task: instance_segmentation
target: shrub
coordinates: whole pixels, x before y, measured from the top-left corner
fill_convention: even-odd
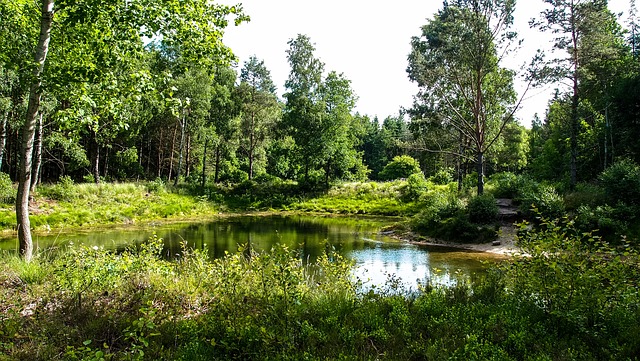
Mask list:
[[[569,210],[576,210],[582,206],[588,206],[593,207],[603,205],[605,204],[606,200],[603,188],[600,185],[591,183],[578,183],[574,191],[566,194],[564,198],[566,207]]]
[[[519,177],[514,174],[510,172],[503,172],[501,173],[497,173],[491,176],[490,180],[494,185],[494,196],[497,198],[514,198],[518,195],[519,187]]]
[[[65,201],[69,202],[78,197],[74,184],[73,180],[68,176],[64,176],[60,178],[59,182],[49,187],[44,189],[43,194],[52,199],[60,201]]]
[[[16,191],[13,187],[13,184],[8,174],[4,173],[0,173],[0,202],[5,203],[11,203],[15,201],[16,195]]]
[[[467,209],[469,216],[470,221],[474,223],[483,224],[488,224],[494,222],[498,219],[498,208],[495,199],[492,195],[485,194],[485,195],[476,196],[470,200],[467,206]]]
[[[578,208],[575,216],[576,226],[581,230],[586,232],[592,230],[597,230],[604,239],[613,243],[619,243],[623,236],[627,234],[629,230],[629,225],[633,223],[636,217],[636,213],[632,207],[619,204],[616,208],[608,205],[598,206],[583,205]]]
[[[418,161],[411,157],[407,155],[403,155],[394,157],[392,161],[388,163],[380,173],[379,176],[382,180],[392,180],[402,178],[408,178],[412,174],[421,172],[420,167]]]
[[[640,278],[639,253],[629,247],[620,248],[612,247],[591,232],[578,231],[568,220],[548,220],[543,217],[538,225],[530,226],[523,224],[518,235],[518,243],[522,250],[522,255],[515,256],[514,261],[508,264],[508,278],[510,282],[507,287],[518,299],[521,306],[527,307],[541,316],[548,332],[553,332],[557,335],[578,335],[584,345],[580,349],[594,353],[589,357],[576,357],[580,359],[622,359],[624,354],[637,353],[640,349],[637,339],[639,317],[637,283]]]
[[[164,181],[160,178],[156,178],[155,180],[147,182],[146,187],[147,192],[152,193],[161,194],[166,192],[166,185]]]
[[[640,205],[640,167],[632,161],[628,160],[623,160],[616,163],[601,173],[599,180],[604,190],[605,195],[612,205],[619,203],[623,203],[636,206]]]
[[[417,201],[428,189],[429,182],[425,178],[422,172],[412,174],[408,177],[406,186],[403,187],[401,191],[402,199],[408,202],[411,201]]]
[[[473,172],[471,173],[466,175],[463,179],[462,185],[464,189],[472,189],[477,187],[478,181],[478,176],[477,172]]]
[[[445,185],[453,181],[454,177],[453,176],[453,171],[455,171],[451,168],[445,168],[438,170],[433,176],[428,179],[435,184],[441,185]]]
[[[552,218],[559,218],[564,214],[565,210],[564,202],[561,196],[557,193],[555,188],[550,185],[541,184],[537,185],[531,185],[522,191],[522,195],[517,199],[520,203],[520,209],[525,215],[534,216],[539,214],[545,217]]]
[[[265,173],[261,173],[253,178],[254,181],[261,184],[277,182],[280,182],[281,180],[279,177]]]

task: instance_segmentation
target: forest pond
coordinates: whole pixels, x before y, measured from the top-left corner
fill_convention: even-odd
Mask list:
[[[170,258],[179,253],[184,242],[190,247],[206,250],[211,258],[223,257],[226,252],[237,252],[238,248],[249,244],[257,251],[268,250],[277,243],[285,244],[291,249],[297,249],[305,262],[313,262],[328,247],[332,247],[341,254],[356,261],[354,275],[368,285],[383,286],[390,276],[396,280],[400,278],[404,286],[412,289],[429,279],[432,283],[450,285],[463,278],[471,278],[486,271],[488,264],[502,259],[490,254],[440,247],[429,247],[401,242],[379,233],[380,228],[394,221],[387,219],[297,216],[242,216],[223,218],[213,221],[193,223],[178,223],[148,227],[143,230],[120,229],[93,231],[88,233],[62,234],[35,237],[34,241],[41,250],[52,247],[62,248],[70,242],[109,249],[121,249],[144,242],[155,234],[164,240],[166,257]],[[15,250],[17,240],[0,240],[0,250]]]

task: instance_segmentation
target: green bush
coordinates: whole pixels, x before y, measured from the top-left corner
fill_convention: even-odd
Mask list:
[[[409,202],[419,200],[420,196],[427,192],[429,187],[429,182],[425,178],[422,172],[411,174],[407,179],[407,184],[401,190],[401,196],[403,200]]]
[[[60,178],[59,182],[53,185],[48,187],[44,187],[42,193],[51,199],[61,201],[69,202],[77,198],[78,195],[74,186],[74,181],[68,176],[64,176]]]
[[[554,347],[568,351],[567,343],[571,344],[576,359],[605,360],[635,358],[640,350],[638,338],[640,315],[638,285],[640,278],[639,253],[629,247],[616,248],[609,245],[592,232],[583,232],[575,228],[572,222],[566,220],[550,220],[542,217],[538,225],[521,225],[517,241],[522,250],[522,256],[516,256],[512,262],[506,264],[509,283],[507,287],[518,301],[518,307],[530,310],[530,316],[540,319],[537,327],[543,327],[550,341],[555,338]],[[635,356],[621,356],[631,353]],[[568,339],[563,335],[572,335]]]
[[[420,167],[418,161],[411,157],[407,155],[403,155],[394,157],[392,161],[388,163],[380,173],[379,175],[380,179],[385,180],[393,180],[403,178],[408,178],[412,174],[421,172]]]
[[[520,204],[520,209],[522,213],[530,217],[541,215],[548,218],[559,218],[563,216],[565,212],[565,206],[562,198],[553,186],[544,184],[538,184],[533,186],[530,188],[525,188],[517,199]]]
[[[495,198],[491,195],[486,194],[474,197],[470,200],[467,206],[467,211],[471,222],[481,224],[488,224],[494,222],[498,219],[498,207],[496,203]]]
[[[634,223],[637,219],[636,213],[633,207],[627,206],[619,203],[618,206],[614,207],[608,205],[596,206],[582,205],[577,209],[575,217],[576,226],[581,230],[586,232],[592,230],[597,230],[599,234],[606,240],[615,244],[619,243],[623,238],[623,236],[631,236],[628,234],[630,225]]]
[[[640,206],[640,167],[632,161],[628,160],[623,160],[616,163],[600,174],[599,179],[600,183],[604,190],[608,203],[614,206],[618,203],[622,203],[636,206]]]
[[[574,191],[565,195],[565,204],[567,209],[575,211],[582,206],[595,207],[606,204],[606,197],[604,193],[604,190],[600,185],[592,183],[578,183]]]
[[[497,198],[514,198],[518,195],[519,191],[519,177],[514,174],[510,172],[503,172],[494,174],[490,178],[490,182],[494,184],[493,194]]]
[[[16,191],[13,187],[13,183],[10,178],[8,174],[4,173],[0,173],[0,203],[11,203],[15,201],[16,195]]]
[[[453,181],[454,177],[453,176],[454,172],[453,168],[445,168],[438,170],[434,175],[429,178],[429,180],[435,184],[441,185],[445,185]]]
[[[155,180],[147,182],[146,187],[147,192],[150,193],[154,193],[159,194],[166,193],[166,183],[160,178],[156,178]]]

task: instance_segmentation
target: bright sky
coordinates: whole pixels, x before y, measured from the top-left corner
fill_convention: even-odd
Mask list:
[[[378,0],[326,0],[320,1],[286,0],[220,0],[224,4],[242,3],[246,14],[250,15],[251,21],[234,28],[232,24],[226,31],[224,41],[240,59],[240,67],[252,54],[264,60],[278,89],[279,96],[284,93],[284,83],[290,71],[286,56],[287,42],[299,34],[306,34],[316,46],[315,56],[325,63],[325,70],[343,73],[352,81],[352,87],[359,98],[356,109],[359,113],[379,117],[381,121],[388,116],[397,115],[401,107],[411,107],[413,97],[417,92],[417,86],[409,81],[406,70],[411,37],[420,35],[420,27],[425,24],[442,5],[441,0],[399,0],[394,2]],[[515,68],[529,61],[537,48],[549,48],[550,37],[529,29],[528,22],[531,17],[537,16],[544,7],[542,0],[520,0],[516,8],[515,19],[516,28],[524,42],[522,48],[507,65]],[[517,114],[521,124],[529,126],[535,112],[543,116],[547,102],[555,86],[550,86],[542,89],[533,89],[528,92],[522,107]],[[609,7],[615,13],[627,12],[629,0],[609,0]],[[622,15],[622,22],[626,22],[626,15]]]

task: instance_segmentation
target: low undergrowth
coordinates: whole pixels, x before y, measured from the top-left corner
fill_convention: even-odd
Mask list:
[[[105,183],[97,184],[91,183],[75,184],[67,178],[56,184],[40,186],[34,195],[30,212],[31,225],[36,229],[51,229],[59,227],[80,227],[115,224],[131,224],[149,220],[212,214],[217,210],[213,204],[201,198],[166,191],[163,184],[158,187],[155,182],[143,183]],[[16,221],[13,205],[8,204],[0,210],[0,228],[10,229],[15,227]]]
[[[291,205],[291,209],[306,211],[348,214],[364,214],[394,216],[399,216],[412,214],[416,212],[416,204],[414,199],[403,199],[403,192],[407,186],[406,181],[394,181],[392,182],[370,182],[344,183],[333,187],[326,194],[299,202]]]
[[[542,221],[532,229],[523,226],[519,238],[527,257],[518,257],[474,283],[460,282],[452,288],[424,286],[417,292],[408,293],[393,283],[364,292],[350,276],[351,262],[329,251],[314,265],[306,265],[297,253],[280,246],[262,254],[247,249],[210,262],[204,252],[184,249],[178,260],[171,262],[161,259],[161,242],[155,239],[136,250],[115,253],[96,248],[72,247],[68,253],[51,259],[41,255],[28,265],[13,256],[5,256],[0,267],[0,360],[303,360],[331,359],[350,360],[574,360],[637,359],[640,355],[640,297],[637,291],[640,281],[639,254],[627,248],[612,248],[591,234],[578,233],[570,222]]]

